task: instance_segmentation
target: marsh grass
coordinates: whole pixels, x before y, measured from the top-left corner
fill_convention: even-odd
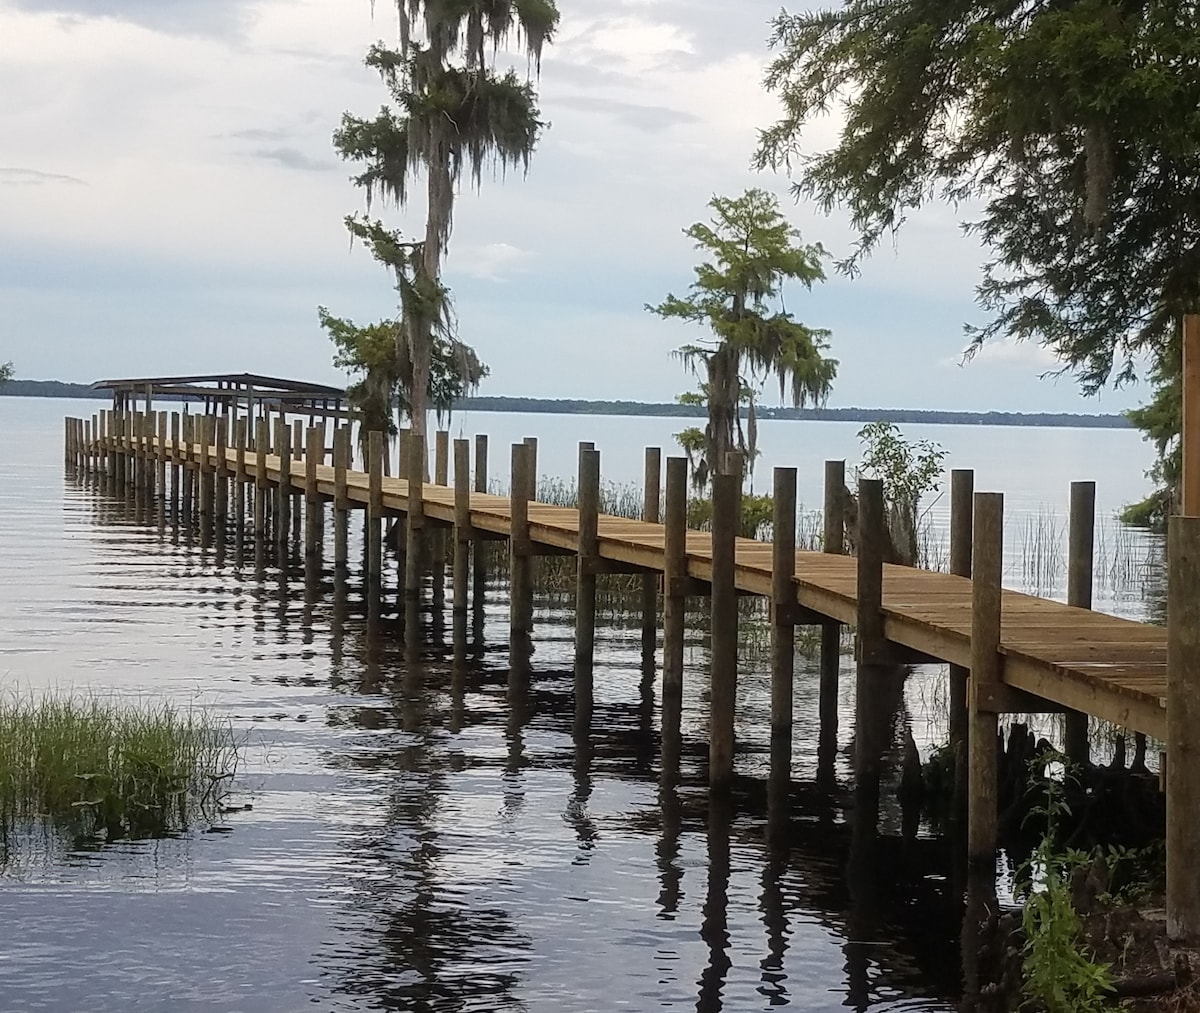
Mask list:
[[[232,727],[201,708],[180,708],[167,702],[133,703],[87,693],[29,693],[10,690],[0,696],[0,858],[10,835],[42,825],[79,842],[160,836],[183,830],[204,813],[216,811],[238,767],[239,749]]]

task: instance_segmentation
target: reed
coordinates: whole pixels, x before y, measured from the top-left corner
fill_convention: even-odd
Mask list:
[[[88,693],[29,693],[12,690],[0,695],[0,831],[3,835],[42,824],[82,841],[150,837],[183,830],[211,806],[215,809],[237,770],[240,749],[231,726],[199,708],[180,708],[167,702],[131,703]]]

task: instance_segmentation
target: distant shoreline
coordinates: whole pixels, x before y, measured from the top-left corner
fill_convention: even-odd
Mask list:
[[[899,424],[925,424],[1034,427],[1131,429],[1132,425],[1123,414],[1099,414],[945,411],[925,409],[847,408],[812,408],[798,409],[758,406],[757,415],[760,420],[867,422],[884,420]],[[706,413],[698,406],[663,403],[488,396],[463,399],[455,410],[481,412],[682,418],[702,419]],[[0,389],[0,396],[109,400],[109,393],[94,390],[88,385],[55,381],[11,380]]]

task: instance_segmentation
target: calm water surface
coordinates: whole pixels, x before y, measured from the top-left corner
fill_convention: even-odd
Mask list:
[[[474,652],[465,677],[453,676],[446,631],[436,615],[423,616],[420,656],[407,659],[394,615],[385,615],[383,636],[369,636],[358,585],[306,584],[303,566],[240,564],[231,544],[205,548],[154,513],[62,473],[62,415],[93,413],[97,404],[3,398],[0,420],[7,437],[0,466],[0,687],[65,688],[203,704],[230,718],[247,744],[239,800],[254,807],[174,839],[73,852],[49,840],[26,840],[0,870],[0,1010],[768,1010],[950,1010],[959,986],[955,931],[960,913],[948,887],[945,849],[926,835],[900,842],[898,812],[889,800],[881,817],[887,855],[868,882],[846,882],[851,832],[845,818],[853,687],[849,658],[843,662],[840,750],[818,792],[815,673],[798,665],[793,793],[787,807],[766,804],[768,684],[759,660],[747,659],[739,688],[739,787],[730,810],[709,810],[702,779],[705,661],[700,635],[690,644],[680,771],[661,770],[653,687],[643,679],[636,619],[610,622],[597,637],[595,734],[577,747],[571,736],[571,615],[552,601],[539,602],[532,680],[514,706],[507,696],[507,603],[498,585],[472,631]],[[1030,517],[1065,499],[1069,478],[1099,478],[1104,510],[1142,495],[1149,453],[1133,433],[1109,431],[911,429],[951,447],[954,465],[980,468],[979,488],[1007,488]],[[668,443],[680,420],[473,415],[460,428],[492,432],[494,462],[513,439],[537,433],[543,474],[570,474],[576,439],[596,439],[614,481],[638,481],[642,446]],[[786,432],[807,502],[820,496],[802,485],[826,456],[854,456],[853,425],[766,423],[762,431],[767,476]],[[924,748],[944,734],[932,703],[944,681],[937,668],[913,672],[896,704]],[[1117,580],[1104,600],[1127,614],[1144,614],[1144,587]],[[1140,582],[1153,581],[1153,544],[1135,539],[1123,549]],[[1020,583],[1020,528],[1010,532],[1010,583]]]

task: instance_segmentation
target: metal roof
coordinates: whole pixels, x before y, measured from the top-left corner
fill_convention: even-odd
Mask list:
[[[319,399],[341,399],[345,397],[345,389],[308,382],[248,373],[216,374],[115,379],[97,381],[91,385],[92,389],[120,391],[142,395],[149,386],[152,394],[205,398],[240,397],[252,389],[256,397],[262,395],[288,400]]]

